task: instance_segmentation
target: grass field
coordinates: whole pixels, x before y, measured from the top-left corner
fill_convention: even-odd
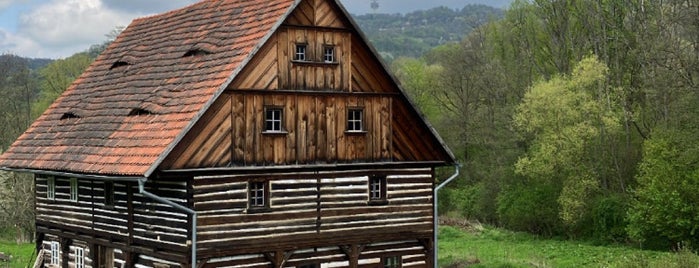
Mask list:
[[[0,241],[0,252],[12,256],[11,262],[9,264],[4,262],[0,262],[0,268],[10,267],[13,268],[24,268],[31,260],[33,257],[34,244],[24,244],[18,245],[13,242]]]
[[[699,256],[686,251],[677,253],[650,251],[621,246],[596,246],[589,243],[559,240],[541,239],[530,234],[518,233],[477,225],[466,228],[460,228],[447,226],[440,228],[439,240],[440,266],[445,267],[579,267],[658,267],[666,268],[681,267],[699,267]]]

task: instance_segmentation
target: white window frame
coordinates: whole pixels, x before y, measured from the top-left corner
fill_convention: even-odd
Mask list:
[[[60,265],[60,243],[56,241],[51,241],[50,255],[50,259],[49,264],[57,266]]]
[[[259,208],[268,208],[268,183],[264,181],[250,181],[248,184],[248,205],[250,209]]]
[[[347,127],[347,132],[363,132],[364,130],[364,125],[363,121],[364,111],[362,108],[350,108],[349,110],[348,108]]]
[[[307,61],[308,55],[307,56],[308,49],[308,45],[306,44],[301,43],[297,43],[295,47],[295,49],[294,60],[299,61]]]
[[[265,110],[265,121],[264,132],[269,133],[284,133],[284,127],[283,123],[284,113],[284,109],[279,107],[266,107]]]
[[[401,268],[402,266],[402,257],[400,256],[389,256],[382,258],[382,266],[385,268]]]
[[[70,201],[76,202],[78,201],[79,193],[79,184],[77,178],[70,178]]]
[[[323,50],[324,60],[325,63],[335,63],[336,59],[335,54],[335,46],[330,45],[326,45]]]
[[[75,247],[75,268],[85,268],[85,255],[84,248],[80,247]]]
[[[47,178],[47,199],[51,200],[55,200],[55,192],[56,186],[55,188],[56,182],[55,177],[51,176]]]

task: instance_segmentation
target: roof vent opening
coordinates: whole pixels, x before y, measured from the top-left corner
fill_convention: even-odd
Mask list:
[[[125,61],[119,60],[120,61],[116,61],[110,68],[110,70],[112,70],[116,68],[127,66],[131,65],[131,63]]]
[[[198,57],[207,55],[212,54],[211,52],[203,49],[198,48],[194,48],[189,50],[183,55],[183,59],[185,57]]]
[[[66,112],[68,113],[64,113],[60,119],[61,120],[72,119],[81,118],[81,117],[72,112]]]
[[[129,116],[136,116],[151,115],[154,113],[148,110],[139,108],[136,108],[132,110],[131,111],[128,115]]]

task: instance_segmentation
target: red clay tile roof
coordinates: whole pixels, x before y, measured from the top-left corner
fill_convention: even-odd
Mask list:
[[[0,166],[7,168],[45,170],[95,174],[149,176],[159,163],[159,159],[169,152],[176,142],[193,124],[253,55],[297,4],[295,0],[206,0],[190,6],[163,14],[134,20],[131,24],[66,92],[0,157]],[[197,49],[200,53],[187,53]]]

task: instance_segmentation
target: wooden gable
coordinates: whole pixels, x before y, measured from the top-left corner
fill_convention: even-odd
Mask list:
[[[303,0],[276,30],[193,129],[162,164],[161,169],[177,169],[211,167],[388,162],[453,162],[453,158],[405,96],[374,52],[340,6],[331,0]],[[265,111],[269,106],[283,109],[284,133],[264,133]],[[361,134],[347,132],[347,118],[349,109],[362,109],[365,129]],[[336,62],[323,62],[320,54],[325,46],[334,46],[336,54]],[[296,44],[306,45],[308,50],[307,61],[293,60]]]

